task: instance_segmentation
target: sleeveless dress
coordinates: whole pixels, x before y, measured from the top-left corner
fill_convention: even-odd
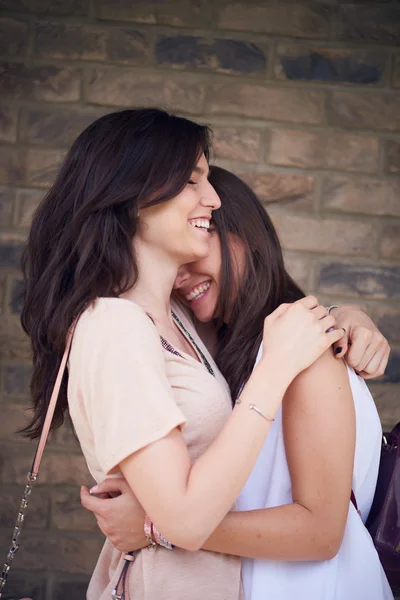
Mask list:
[[[362,515],[362,521],[353,505],[349,501],[349,512],[342,545],[338,553],[333,559],[324,561],[294,562],[256,559],[242,559],[242,578],[246,600],[393,600],[393,596],[370,536],[364,525],[372,504],[378,473],[382,432],[379,417],[373,400],[365,382],[347,367],[356,412],[356,445],[352,486]],[[291,483],[285,451],[282,422],[282,409],[280,409],[267,437],[256,464],[238,500],[238,509],[247,511],[292,503]],[[262,345],[257,356],[257,363],[261,356]]]

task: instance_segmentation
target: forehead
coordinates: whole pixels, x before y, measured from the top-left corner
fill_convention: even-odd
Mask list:
[[[208,178],[209,172],[209,166],[204,154],[202,154],[199,159],[196,166],[194,167],[193,172],[197,173],[201,175],[206,175]]]

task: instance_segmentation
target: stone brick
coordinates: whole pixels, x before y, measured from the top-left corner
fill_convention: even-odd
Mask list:
[[[14,212],[15,198],[15,190],[12,189],[0,188],[0,222],[2,225],[2,227],[7,227],[11,225],[13,217]]]
[[[21,257],[24,244],[24,239],[11,233],[0,233],[0,268],[5,268],[18,269],[20,266]]]
[[[400,307],[387,306],[380,304],[374,309],[374,320],[377,326],[385,337],[392,342],[400,343]]]
[[[0,85],[3,95],[11,95],[14,100],[35,101],[64,102],[73,102],[79,100],[80,96],[81,74],[80,70],[70,67],[42,66],[29,66],[18,63],[2,63],[0,66]]]
[[[386,172],[391,173],[400,173],[400,141],[392,140],[388,140],[386,144],[386,155],[385,168]]]
[[[45,573],[30,573],[16,570],[17,564],[15,564],[11,570],[7,580],[6,593],[5,600],[8,598],[17,598],[28,597],[32,600],[45,600]],[[7,547],[4,543],[4,550],[7,551]]]
[[[158,64],[171,66],[175,68],[183,68],[204,69],[224,73],[237,73],[249,75],[265,73],[267,61],[266,52],[259,45],[249,42],[231,39],[217,39],[209,40],[204,38],[189,36],[161,36],[156,45],[156,60]]]
[[[28,228],[30,227],[33,215],[36,209],[43,197],[44,193],[42,190],[36,190],[22,189],[17,191],[17,213],[16,226],[23,228]]]
[[[104,113],[99,111],[63,110],[53,110],[51,106],[44,109],[28,109],[24,111],[22,116],[23,130],[23,138],[30,143],[49,143],[70,146],[80,133],[96,119]]]
[[[71,16],[84,16],[88,15],[89,5],[89,0],[52,0],[50,3],[49,0],[0,0],[0,8],[7,10],[25,13],[62,15]]]
[[[85,581],[79,580],[58,581],[54,583],[52,587],[51,600],[68,600],[72,598],[75,600],[86,600],[86,595],[87,589],[89,582],[89,578]]]
[[[181,0],[176,3],[157,0],[150,2],[146,0],[135,0],[134,4],[131,0],[97,0],[96,5],[97,15],[102,19],[124,21],[129,21],[139,23],[179,26],[190,26],[201,27],[209,24],[212,19],[212,13],[207,0]]]
[[[32,495],[29,499],[27,517],[24,528],[35,529],[45,529],[48,525],[49,503],[47,492],[39,487],[37,487]],[[0,527],[11,529],[14,525],[20,504],[23,489],[18,487],[14,487],[9,490],[3,488],[0,492]],[[30,468],[27,463],[27,470]]]
[[[56,529],[63,530],[76,531],[99,532],[94,514],[82,507],[80,500],[79,488],[74,488],[74,490],[57,490],[53,493],[52,506],[52,522]]]
[[[379,384],[368,381],[368,385],[376,403],[383,427],[384,431],[390,431],[399,419],[399,403],[400,401],[399,386],[386,384]]]
[[[230,83],[212,84],[211,89],[210,112],[216,114],[223,114],[259,118],[297,123],[317,124],[321,122],[323,114],[324,92],[301,89],[253,86],[248,84]]]
[[[63,160],[65,156],[65,152],[60,150],[49,150],[34,148],[36,149],[29,149],[27,153],[27,157],[26,180],[29,185],[40,187],[48,187],[54,182]]]
[[[218,159],[230,159],[235,161],[250,162],[256,163],[260,161],[261,143],[261,135],[259,131],[251,129],[244,129],[232,127],[217,127],[213,128],[214,138],[214,149]]]
[[[353,179],[344,176],[334,175],[325,175],[324,180],[322,195],[323,204],[326,209],[339,211],[349,213],[356,213],[376,215],[385,215],[400,216],[400,204],[399,200],[400,190],[400,181],[383,181],[371,178]]]
[[[274,71],[277,78],[283,80],[301,80],[359,84],[370,84],[383,82],[388,55],[385,51],[376,49],[351,49],[331,47],[307,46],[303,44],[288,44],[280,43],[277,47]]]
[[[357,264],[339,263],[335,263],[327,264],[321,268],[320,275],[320,284],[319,289],[324,292],[334,294],[342,294],[352,296],[358,296],[374,298],[395,298],[400,297],[400,267],[375,264]]]
[[[91,534],[86,534],[86,537],[80,536],[69,537],[65,533],[63,537],[47,534],[24,531],[24,539],[18,554],[18,563],[30,572],[41,571],[69,573],[81,575],[91,575],[102,546],[104,538],[95,537]],[[9,535],[2,537],[1,549],[5,550],[9,543]]]
[[[122,27],[105,29],[97,26],[62,23],[42,22],[35,25],[35,42],[36,54],[40,57],[56,59],[68,59],[73,60],[80,59],[94,61],[104,61],[108,60],[141,65],[149,58],[150,50],[150,43],[148,35],[140,31]]]
[[[283,247],[288,250],[296,250],[326,253],[361,255],[368,255],[374,250],[376,235],[372,225],[353,221],[345,221],[329,219],[320,220],[316,218],[297,215],[275,214],[272,219],[276,227]]]
[[[400,43],[400,12],[399,8],[395,6],[373,5],[364,5],[361,10],[359,6],[349,4],[340,6],[338,11],[336,29],[338,39],[357,41],[376,42],[380,42],[388,44],[396,44]],[[362,16],[359,15],[362,9]]]
[[[253,190],[262,202],[268,205],[276,203],[280,205],[288,205],[292,208],[310,208],[313,202],[315,180],[313,176],[309,175],[304,175],[275,173],[239,172],[238,176],[242,178]]]
[[[383,228],[381,244],[380,251],[382,256],[388,258],[400,258],[400,224],[394,224],[392,225],[387,225]]]
[[[0,184],[13,185],[23,182],[25,174],[25,157],[23,152],[16,148],[10,147],[0,147]]]
[[[346,91],[334,91],[329,102],[328,111],[329,124],[344,127],[351,127],[365,129],[371,129],[393,131],[400,131],[400,112],[398,108],[400,103],[400,94],[394,94],[390,92],[371,91],[368,93],[361,93]]]
[[[198,114],[203,111],[205,95],[205,87],[197,79],[186,75],[182,78],[159,75],[138,75],[133,77],[129,71],[123,70],[111,70],[95,69],[87,87],[87,100],[94,104],[103,104],[122,107],[161,106],[174,110],[194,114]]]
[[[243,31],[257,32],[277,35],[316,39],[329,37],[331,29],[331,10],[328,5],[318,2],[307,2],[303,3],[293,2],[260,2],[253,4],[243,2],[229,3],[220,9],[218,24],[219,28]]]
[[[311,267],[309,258],[304,256],[299,255],[295,255],[285,252],[285,266],[288,272],[297,284],[303,289],[305,293],[309,292],[311,288],[311,283],[310,279],[311,271]]]
[[[9,142],[15,142],[17,138],[18,109],[11,107],[0,106],[0,141]]]
[[[88,471],[85,460],[82,455],[69,452],[68,454],[54,453],[48,452],[44,454],[41,466],[40,479],[40,484],[62,485],[86,485],[93,486],[93,480]],[[29,463],[30,454],[27,455],[19,450],[18,454],[12,454],[7,461],[4,460],[2,466],[2,479],[3,483],[24,483],[26,478],[26,468]]]
[[[2,17],[0,20],[0,56],[15,57],[25,56],[28,45],[28,36],[29,30],[27,22],[12,18]]]
[[[383,381],[387,383],[400,383],[400,349],[392,348],[387,367],[385,373],[383,377]]]
[[[392,79],[393,86],[397,88],[400,87],[400,55],[399,55],[395,57],[394,69],[393,72],[393,81]]]
[[[12,283],[11,292],[11,299],[9,308],[10,308],[12,314],[16,314],[18,315],[21,313],[23,301],[22,295],[24,286],[21,279],[14,279]]]
[[[16,358],[27,359],[31,358],[30,344],[27,336],[23,331],[20,325],[18,317],[13,316],[0,316],[0,359]]]
[[[379,139],[371,136],[360,136],[342,133],[331,133],[327,131],[320,133],[308,132],[297,130],[276,130],[272,132],[268,162],[277,165],[307,168],[319,168],[373,172],[378,170],[379,162]]]
[[[28,439],[21,434],[16,433],[21,429],[27,425],[29,420],[29,416],[30,416],[25,407],[18,404],[13,405],[3,403],[1,408],[2,416],[0,423],[0,440],[3,441],[9,442],[30,443]]]
[[[29,386],[32,373],[32,368],[30,364],[12,364],[12,365],[3,365],[3,374],[4,382],[3,387],[5,396],[20,397],[25,397],[29,395]]]

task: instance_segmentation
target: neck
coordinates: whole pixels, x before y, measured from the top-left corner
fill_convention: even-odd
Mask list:
[[[157,248],[145,247],[137,243],[134,248],[135,256],[137,262],[139,275],[135,286],[122,295],[127,299],[131,299],[142,307],[157,322],[166,324],[171,322],[171,313],[170,298],[174,282],[176,278],[179,266],[175,260],[161,252]]]

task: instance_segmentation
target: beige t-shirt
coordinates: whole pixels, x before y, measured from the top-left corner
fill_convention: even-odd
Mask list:
[[[214,369],[215,377],[208,372],[205,366],[183,351],[180,357],[163,348],[156,328],[141,307],[126,299],[100,298],[80,318],[75,331],[69,363],[68,401],[70,413],[89,469],[96,481],[101,482],[109,473],[118,476],[120,462],[131,454],[166,435],[175,427],[180,427],[192,461],[196,460],[214,440],[231,414],[231,402],[228,387],[208,352],[197,335],[190,321],[177,305],[173,308],[194,337]],[[154,552],[147,549],[139,551],[127,577],[128,600],[237,600],[242,598],[239,558],[205,551],[189,552],[177,548],[172,551],[159,547]],[[109,600],[121,571],[124,557],[106,540],[87,593],[88,600]]]

